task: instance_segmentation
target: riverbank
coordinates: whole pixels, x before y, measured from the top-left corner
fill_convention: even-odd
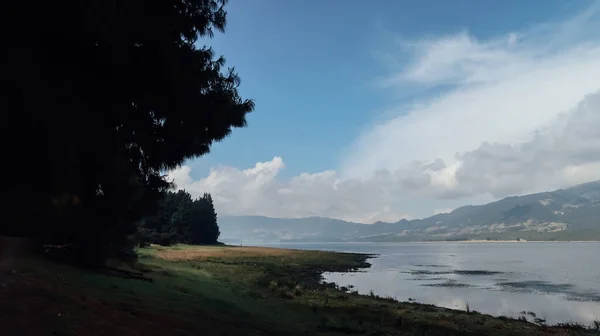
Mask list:
[[[575,241],[565,240],[562,241],[558,240],[527,240],[523,239],[519,240],[494,240],[476,239],[471,240],[466,240],[444,241],[427,241],[425,242],[438,243],[596,243],[600,242],[600,241],[596,240],[573,240]]]
[[[321,272],[340,272],[355,271],[369,266],[368,261],[373,255],[280,249],[274,248],[221,246],[209,247],[174,246],[169,248],[157,247],[139,249],[139,263],[127,265],[115,265],[104,272],[88,272],[34,258],[19,261],[0,290],[1,325],[8,333],[44,335],[252,335],[344,335],[348,334],[381,335],[413,334],[426,335],[566,335],[570,334],[593,335],[592,331],[576,327],[546,327],[507,318],[497,318],[473,312],[451,310],[423,304],[396,301],[392,298],[381,298],[374,295],[360,295],[352,289],[321,283]]]

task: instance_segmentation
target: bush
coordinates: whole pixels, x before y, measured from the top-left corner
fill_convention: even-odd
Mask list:
[[[279,291],[279,295],[281,298],[288,299],[293,299],[294,297],[295,296],[291,292],[284,288],[281,288]]]
[[[294,289],[294,295],[297,296],[301,296],[302,294],[302,288],[298,283]]]
[[[260,292],[252,290],[251,290],[247,292],[247,294],[248,296],[254,299],[259,299],[263,298],[263,296]]]
[[[278,287],[279,287],[277,282],[272,280],[271,282],[270,280],[268,287],[270,291],[274,291],[278,289]]]

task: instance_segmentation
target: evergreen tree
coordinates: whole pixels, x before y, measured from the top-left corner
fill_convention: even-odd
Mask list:
[[[4,111],[0,139],[1,150],[7,160],[20,169],[3,174],[12,177],[4,183],[5,205],[18,221],[3,221],[0,233],[33,237],[44,243],[69,245],[75,261],[93,265],[101,264],[106,256],[127,247],[127,236],[135,232],[137,222],[143,217],[155,213],[163,194],[170,186],[160,173],[208,152],[213,141],[225,138],[233,127],[245,127],[245,115],[253,109],[253,102],[240,97],[237,90],[240,80],[233,69],[224,69],[224,58],[215,56],[211,47],[199,47],[215,30],[223,31],[226,23],[225,0],[153,0],[23,1],[9,0],[0,4],[0,21],[12,25],[1,30],[4,47],[0,62],[0,69],[6,86],[0,96],[0,109]],[[184,227],[187,219],[180,218],[178,224]]]
[[[195,208],[192,225],[190,229],[189,238],[189,243],[194,244],[215,244],[220,234],[217,222],[217,216],[212,199],[211,195],[205,192],[202,197],[197,199],[194,203]]]
[[[191,195],[183,190],[181,190],[175,193],[167,192],[166,199],[170,204],[167,223],[169,232],[175,236],[175,240],[180,242],[184,241],[187,236],[193,221],[193,215],[192,211],[193,207],[193,201]]]
[[[217,216],[211,195],[206,193],[201,197],[192,201],[191,195],[183,190],[176,192],[167,192],[165,195],[158,212],[154,215],[146,218],[142,221],[140,229],[139,243],[142,245],[149,243],[164,245],[170,245],[175,243],[198,244],[215,244],[220,234],[217,221]]]
[[[205,192],[204,197],[206,199],[207,207],[208,218],[206,234],[205,243],[216,243],[220,235],[220,231],[218,225],[218,218],[211,195]]]

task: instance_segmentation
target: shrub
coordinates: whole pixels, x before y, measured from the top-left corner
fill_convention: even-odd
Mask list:
[[[297,296],[301,296],[302,294],[302,288],[298,283],[294,289],[294,295]]]
[[[277,282],[272,280],[273,281],[270,281],[268,286],[269,290],[274,291],[278,288],[278,284]]]
[[[385,301],[391,302],[395,302],[398,300],[394,297],[390,296],[388,296],[380,298]]]
[[[254,299],[259,299],[263,298],[263,296],[260,292],[252,290],[250,291],[248,291],[247,294],[248,296]]]
[[[286,289],[282,289],[279,291],[279,295],[281,298],[288,299],[293,299],[294,297],[294,296],[291,292]]]
[[[580,331],[587,330],[589,329],[585,326],[574,322],[567,322],[565,323],[558,323],[557,326],[571,331]]]

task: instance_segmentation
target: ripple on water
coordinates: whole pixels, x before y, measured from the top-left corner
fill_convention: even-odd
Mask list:
[[[429,277],[417,276],[419,277],[409,278],[408,279],[408,280],[421,281],[436,281],[447,280],[446,278],[440,277]]]
[[[505,273],[503,272],[496,271],[482,270],[457,270],[453,271],[454,274],[463,275],[495,275]]]
[[[580,302],[600,302],[600,294],[593,292],[581,292],[574,290],[575,286],[567,283],[557,284],[544,281],[534,280],[529,281],[511,282],[500,282],[495,285],[501,288],[501,290],[530,293],[549,294],[563,294],[566,300]]]
[[[548,293],[557,292],[563,292],[573,288],[573,284],[555,284],[544,281],[534,280],[527,280],[529,281],[507,282],[501,282],[496,284],[496,285],[510,289],[521,291],[529,291],[550,292]]]
[[[595,293],[572,293],[568,295],[567,294],[566,300],[570,301],[581,302],[600,302],[600,295]]]
[[[446,281],[441,283],[429,284],[423,284],[420,286],[433,287],[445,287],[460,288],[471,287],[475,287],[475,286],[462,282],[461,282],[454,280],[448,280]]]
[[[504,272],[484,270],[459,270],[441,271],[419,270],[403,271],[403,273],[414,275],[442,275],[446,274],[467,275],[494,275],[506,273]]]

